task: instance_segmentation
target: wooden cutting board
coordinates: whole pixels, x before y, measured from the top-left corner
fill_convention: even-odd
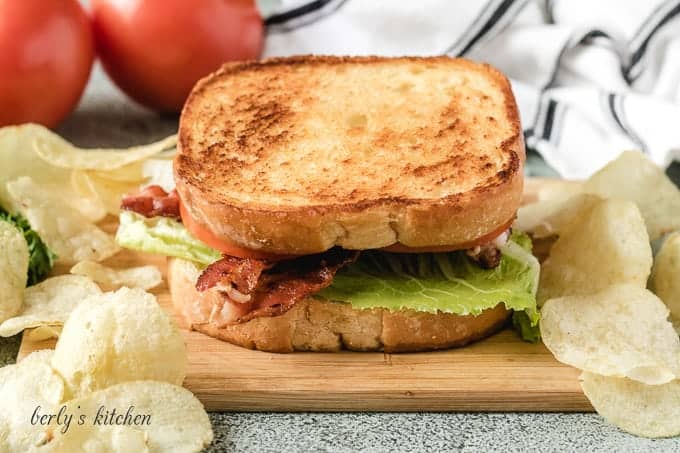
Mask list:
[[[556,361],[544,346],[522,342],[513,331],[507,329],[487,339],[460,349],[427,353],[395,354],[346,352],[276,354],[247,350],[183,328],[189,359],[189,369],[184,385],[202,401],[208,410],[247,411],[592,411],[592,407],[583,394],[577,380],[579,371]],[[165,272],[165,258],[125,251],[110,260],[109,264],[118,266],[156,264]],[[33,342],[23,340],[18,359],[35,350],[54,347],[54,341]],[[174,314],[166,285],[153,290],[163,308]],[[548,187],[551,182],[534,180],[527,183],[526,198],[531,199],[538,189]]]

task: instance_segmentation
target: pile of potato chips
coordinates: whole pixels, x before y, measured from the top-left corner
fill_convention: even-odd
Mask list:
[[[649,437],[667,437],[680,435],[680,338],[674,326],[680,319],[680,233],[674,231],[680,230],[680,192],[659,168],[639,152],[626,152],[583,183],[565,182],[562,186],[553,184],[543,193],[539,192],[538,201],[520,209],[515,227],[530,233],[536,238],[557,237],[542,266],[538,297],[541,314],[540,328],[543,342],[558,360],[582,370],[581,387],[594,407],[606,420],[633,434]],[[654,260],[650,241],[658,242],[669,232]]]
[[[171,161],[176,143],[176,135],[152,144],[123,150],[87,150],[77,148],[46,128],[32,124],[0,129],[0,205],[8,211],[23,215],[42,239],[57,256],[57,265],[72,266],[70,273],[83,276],[79,279],[65,277],[49,280],[24,291],[26,270],[26,243],[11,225],[0,221],[0,269],[5,277],[0,284],[0,336],[14,335],[27,328],[40,327],[30,334],[35,338],[57,336],[61,326],[85,291],[96,286],[92,280],[106,291],[124,286],[150,289],[162,283],[161,272],[153,266],[144,266],[128,269],[114,269],[99,263],[118,253],[120,249],[112,235],[100,226],[107,215],[118,215],[122,195],[154,180],[171,178]],[[54,299],[53,294],[63,285],[72,289],[72,296]]]
[[[119,249],[112,236],[103,232],[96,224],[109,214],[118,215],[121,196],[145,183],[159,168],[168,169],[176,141],[176,135],[149,145],[121,150],[91,150],[79,149],[42,126],[30,125],[0,128],[0,204],[9,211],[21,213],[58,256],[59,262],[70,264],[85,260],[100,261],[114,255]]]
[[[17,364],[0,368],[0,451],[178,451],[199,451],[213,441],[211,424],[201,403],[181,385],[186,373],[187,356],[182,336],[168,315],[146,291],[163,283],[159,268],[150,265],[115,269],[100,263],[120,251],[112,236],[97,224],[109,214],[117,215],[122,195],[158,177],[168,184],[175,136],[150,145],[124,150],[80,150],[39,125],[0,128],[0,204],[9,211],[22,214],[57,256],[57,264],[70,266],[70,274],[52,277],[26,288],[29,251],[22,233],[10,223],[0,222],[0,336],[12,336],[28,328],[33,341],[59,336],[55,350],[36,351]],[[137,415],[150,417],[147,424],[96,424],[93,419],[101,406],[122,415],[132,406]],[[40,422],[61,411],[74,417],[66,430],[63,417]],[[84,423],[77,423],[82,414],[86,417]]]
[[[0,414],[0,447],[4,445],[9,451],[86,452],[166,451],[187,452],[199,451],[211,443],[213,435],[210,421],[201,403],[187,390],[181,387],[187,368],[187,356],[182,336],[168,315],[157,303],[155,297],[141,289],[122,288],[114,292],[103,293],[95,286],[86,283],[83,276],[70,276],[51,278],[52,285],[43,291],[56,300],[64,300],[78,287],[78,295],[83,298],[65,323],[55,349],[34,352],[17,364],[0,368],[0,400],[5,408]],[[113,410],[120,415],[132,411],[139,418],[126,421],[121,418],[102,424],[104,418],[97,414],[111,414]],[[38,422],[40,415],[59,414],[61,410],[62,417]]]

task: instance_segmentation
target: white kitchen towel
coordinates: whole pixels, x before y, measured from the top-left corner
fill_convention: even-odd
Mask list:
[[[584,178],[626,149],[641,149],[660,165],[667,166],[675,159],[680,161],[680,0],[320,0],[258,0],[267,28],[265,56],[304,54],[391,55],[454,55],[490,63],[509,75],[519,105],[528,150],[538,152],[559,175],[569,178]]]

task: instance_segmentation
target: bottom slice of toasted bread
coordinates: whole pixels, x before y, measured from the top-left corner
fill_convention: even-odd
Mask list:
[[[247,348],[280,353],[299,351],[335,352],[343,349],[361,351],[410,352],[435,350],[462,346],[493,334],[505,324],[510,314],[503,304],[484,311],[479,316],[462,316],[444,313],[434,314],[409,310],[392,311],[381,309],[353,309],[350,304],[309,297],[300,301],[282,315],[271,317],[259,317],[243,323],[221,327],[208,323],[192,323],[184,316],[192,329],[227,342]],[[170,258],[168,270],[168,279],[174,307],[181,313],[186,314],[200,296],[195,287],[196,277],[193,265],[178,259]]]

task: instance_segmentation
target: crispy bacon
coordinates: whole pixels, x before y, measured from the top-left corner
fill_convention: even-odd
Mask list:
[[[466,251],[467,256],[477,263],[484,269],[493,269],[499,265],[502,257],[502,254],[500,249],[509,238],[512,230],[511,228],[505,231],[488,243],[478,245]]]
[[[498,266],[500,263],[502,255],[500,250],[491,243],[489,243],[466,250],[466,254],[481,267],[484,269],[492,269]]]
[[[121,202],[121,209],[133,211],[146,217],[164,216],[176,219],[180,219],[179,198],[175,190],[168,193],[158,185],[152,185],[143,189],[137,193],[124,196]]]
[[[330,285],[336,272],[342,267],[358,258],[358,252],[336,248],[320,254],[310,255],[290,260],[275,263],[267,261],[226,256],[206,268],[197,280],[196,287],[199,292],[217,291],[221,294],[219,306],[215,305],[211,308],[210,321],[220,326],[247,321],[256,317],[280,315],[288,310],[298,301]],[[211,298],[214,304],[215,298]]]
[[[213,287],[229,285],[241,293],[247,295],[251,294],[256,287],[263,271],[272,267],[274,263],[263,260],[255,259],[247,259],[224,255],[223,258],[213,263],[204,270],[197,280],[196,287],[197,291],[204,291]]]

